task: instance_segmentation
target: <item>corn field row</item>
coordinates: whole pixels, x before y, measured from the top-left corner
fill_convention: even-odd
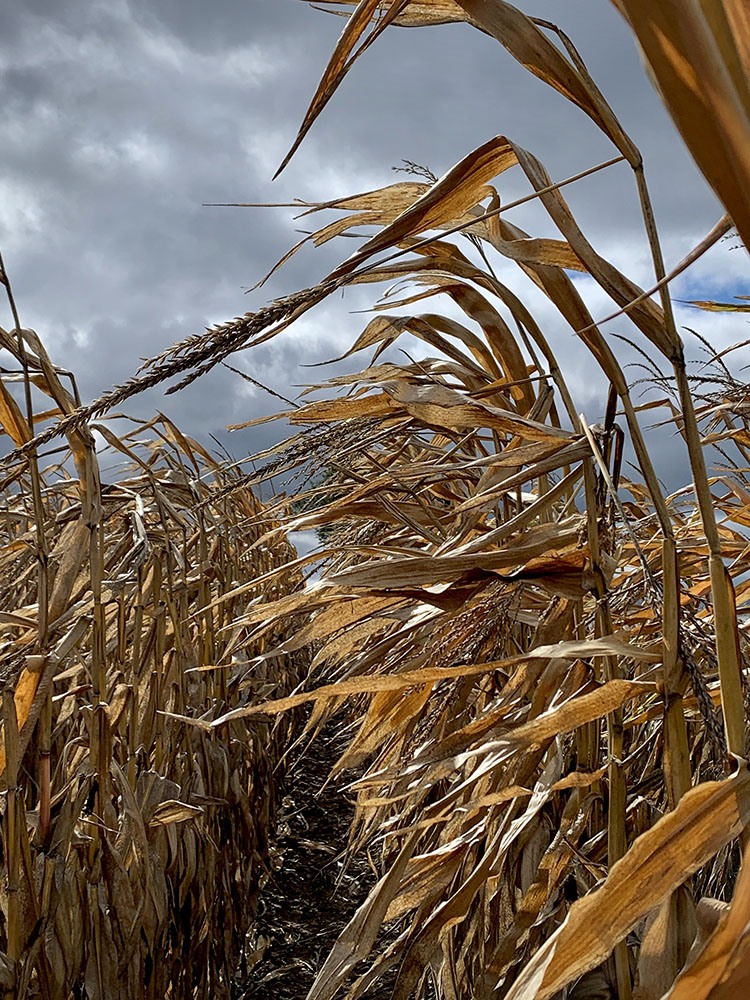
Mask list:
[[[294,737],[298,710],[307,705],[307,732],[342,719],[355,733],[330,778],[353,776],[356,807],[348,852],[371,852],[380,876],[322,965],[307,1000],[356,999],[395,971],[394,996],[534,1000],[610,997],[622,1000],[730,1000],[750,986],[747,726],[750,470],[748,389],[725,352],[708,351],[699,375],[690,371],[668,285],[735,226],[747,247],[750,236],[750,19],[741,0],[618,0],[676,125],[727,213],[684,260],[667,271],[641,155],[565,32],[501,0],[318,0],[317,5],[347,18],[284,167],[356,60],[386,30],[467,21],[571,103],[612,143],[611,159],[554,181],[538,157],[500,133],[465,155],[448,172],[303,207],[307,216],[343,211],[307,239],[318,245],[369,226],[359,248],[317,285],[181,342],[151,360],[129,381],[84,407],[19,319],[1,344],[16,360],[29,404],[25,415],[2,382],[2,423],[16,447],[4,461],[6,680],[4,698],[4,986],[16,996],[218,996],[226,988],[252,916],[272,809],[272,764]],[[351,285],[389,286],[345,358],[369,350],[368,359],[283,414],[294,432],[246,472],[217,462],[162,417],[119,434],[99,420],[143,389],[172,380],[170,392],[189,384],[236,350],[268,341],[329,296]],[[628,164],[653,266],[653,287],[644,290],[593,248],[565,200],[565,188],[617,163]],[[511,261],[544,294],[610,385],[599,423],[582,416],[566,380],[565,360],[528,306],[496,274]],[[645,407],[635,402],[613,337],[603,334],[571,273],[585,276],[606,293],[660,394]],[[649,452],[642,413],[662,406],[691,471],[691,482],[668,496]],[[513,209],[533,199],[559,236],[534,236],[509,220]],[[252,495],[258,484],[279,475],[301,485],[262,508]],[[102,484],[93,432],[128,469]],[[386,351],[407,334],[426,345],[424,357],[396,363]],[[512,169],[524,177],[530,194],[512,204],[502,201],[502,174]],[[296,531],[318,531],[319,548],[298,558],[286,538]],[[32,413],[32,386],[53,397],[54,411]],[[66,433],[66,453],[41,451]],[[623,461],[626,441],[636,457],[632,470]]]
[[[264,651],[264,643],[248,643],[244,629],[232,625],[241,608],[230,592],[242,585],[258,600],[273,600],[296,582],[293,570],[259,589],[254,582],[290,559],[284,541],[270,548],[258,544],[264,512],[250,491],[234,491],[220,504],[208,504],[212,493],[231,484],[233,479],[199,443],[186,437],[164,416],[146,423],[118,421],[118,429],[82,427],[69,435],[66,445],[39,460],[6,467],[3,480],[0,621],[3,649],[3,742],[0,755],[3,789],[2,985],[8,996],[113,998],[226,996],[267,868],[267,842],[274,806],[272,772],[285,745],[286,723],[272,733],[262,721],[208,737],[172,717],[187,713],[211,719],[231,705],[253,703],[295,683],[292,668],[271,658],[247,683],[244,663]],[[15,338],[2,330],[3,346],[19,367],[1,382],[3,427],[17,446],[28,440],[30,423],[5,384],[19,379],[49,397],[51,408],[33,416],[44,419],[74,410],[78,397],[31,330]],[[107,450],[96,452],[94,433]]]

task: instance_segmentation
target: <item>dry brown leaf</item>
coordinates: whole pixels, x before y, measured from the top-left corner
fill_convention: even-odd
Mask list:
[[[697,164],[738,227],[746,246],[750,246],[750,200],[746,180],[750,173],[750,70],[747,39],[748,19],[746,6],[737,0],[707,0],[685,3],[674,0],[654,4],[648,0],[618,0],[618,5],[632,27],[662,97]]]
[[[720,782],[707,782],[689,791],[674,809],[638,838],[622,859],[615,864],[602,886],[573,905],[564,923],[540,949],[521,974],[508,994],[508,1000],[547,1000],[579,976],[605,960],[615,946],[643,917],[740,832],[750,819],[750,774],[743,763],[732,777]]]
[[[735,966],[746,961],[750,936],[750,851],[746,849],[731,904],[719,920],[713,932],[696,955],[666,993],[667,1000],[706,1000],[710,997],[716,999],[714,989],[719,986],[719,995],[724,990],[725,994],[741,997],[740,984],[735,981],[736,994],[728,993],[729,984],[721,981],[734,978]]]

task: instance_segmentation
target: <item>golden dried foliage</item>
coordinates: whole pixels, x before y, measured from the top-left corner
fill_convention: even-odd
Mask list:
[[[395,995],[520,1000],[597,997],[724,1000],[747,988],[748,854],[739,868],[750,812],[746,735],[750,428],[746,386],[712,350],[702,376],[691,382],[667,284],[732,228],[748,236],[748,25],[744,4],[733,0],[643,3],[616,0],[636,34],[666,104],[727,213],[676,269],[666,270],[640,154],[565,33],[501,0],[317,0],[348,19],[284,166],[361,53],[390,25],[412,28],[466,20],[576,107],[613,143],[613,159],[554,183],[537,157],[501,134],[465,155],[445,174],[302,207],[347,213],[308,237],[317,246],[366,224],[377,232],[318,285],[178,344],[147,363],[140,375],[83,409],[51,393],[62,419],[36,436],[7,391],[0,400],[0,415],[16,449],[6,462],[8,505],[23,527],[9,527],[7,557],[27,598],[7,607],[4,627],[18,647],[4,702],[8,837],[7,969],[29,968],[28,899],[48,900],[34,879],[24,808],[38,793],[18,786],[33,731],[46,760],[45,731],[58,740],[52,788],[64,789],[71,831],[83,824],[72,767],[88,754],[81,803],[92,788],[94,823],[82,850],[67,848],[83,875],[40,882],[55,892],[93,884],[124,836],[132,838],[114,870],[136,900],[146,900],[148,839],[209,822],[182,812],[195,804],[183,793],[164,806],[168,826],[154,834],[138,798],[134,739],[111,713],[119,682],[154,713],[149,754],[180,768],[201,747],[232,755],[259,723],[311,702],[311,730],[345,709],[356,731],[333,776],[357,769],[350,852],[379,846],[380,878],[323,963],[308,1000],[365,996],[372,984],[396,969]],[[261,457],[266,467],[248,477],[213,468],[212,529],[233,568],[195,600],[178,586],[181,574],[205,587],[204,556],[178,559],[172,511],[203,533],[183,484],[183,509],[150,460],[138,466],[141,486],[101,487],[84,421],[173,376],[184,386],[238,348],[267,341],[335,290],[388,281],[393,287],[346,356],[374,348],[366,366],[316,388],[328,394],[285,413],[297,432]],[[623,160],[630,166],[654,268],[654,287],[644,290],[596,251],[563,198],[565,186]],[[173,637],[147,674],[162,686],[141,693],[142,667],[127,675],[123,648],[144,649],[144,621],[111,589],[131,536],[102,526],[123,516],[122,490],[155,498],[153,531],[163,542],[149,577],[154,634]],[[493,253],[513,262],[545,294],[611,385],[604,418],[593,426],[579,413],[565,379],[564,352],[554,350],[533,313],[491,268]],[[616,351],[589,311],[570,270],[590,276],[627,321],[662,397],[637,408]],[[642,432],[639,411],[664,406],[691,466],[692,484],[665,497]],[[238,520],[235,506],[255,483],[276,473],[315,469],[327,473],[290,502],[280,497],[259,536],[257,509]],[[42,709],[50,656],[67,657],[92,706],[65,716],[65,736]],[[69,434],[79,478],[42,488],[34,451],[61,431]],[[244,575],[236,567],[301,530],[319,530],[320,551]],[[540,203],[560,237],[531,236],[506,216],[527,199]],[[116,910],[84,904],[100,956],[122,930]],[[419,339],[433,354],[401,364],[381,357],[404,333]],[[524,174],[529,196],[504,205],[496,178],[511,168]],[[228,689],[212,669],[239,648],[256,650]],[[61,518],[74,558],[47,577],[56,550],[44,548]],[[312,657],[309,674],[292,694],[288,680],[305,651]],[[186,662],[207,688],[185,696]],[[317,562],[317,578],[294,590],[295,573]],[[633,478],[622,475],[625,438],[636,456]],[[710,479],[705,465],[707,444],[725,461]],[[417,311],[448,295],[452,315]],[[251,685],[269,664],[279,664],[261,689]],[[39,829],[50,822],[39,781]],[[183,859],[172,839],[157,858]],[[89,995],[108,995],[91,970]],[[180,470],[195,447],[177,443]],[[60,617],[74,629],[52,642]],[[49,371],[35,346],[34,373]],[[155,939],[141,933],[138,955]],[[172,885],[184,884],[179,859]]]
[[[343,933],[320,972],[308,1000],[328,1000],[342,990],[359,961],[371,962],[347,993],[354,998],[395,967],[397,1000],[432,989],[440,996],[526,999],[565,996],[663,997],[673,986],[703,999],[739,980],[748,917],[742,908],[744,868],[735,905],[708,927],[706,914],[722,910],[709,896],[733,881],[738,839],[750,819],[746,754],[747,649],[743,627],[749,552],[743,528],[748,516],[746,389],[712,350],[705,376],[692,386],[666,286],[732,227],[727,216],[670,275],[666,271],[640,154],[565,33],[501,0],[318,4],[351,15],[305,118],[291,155],[357,58],[389,24],[412,28],[465,20],[501,43],[514,58],[582,110],[613,144],[615,154],[630,165],[654,267],[654,287],[645,291],[595,251],[565,202],[562,188],[582,175],[554,184],[538,158],[502,134],[486,142],[433,182],[415,181],[306,207],[306,214],[332,209],[348,213],[308,237],[317,245],[366,225],[378,228],[320,287],[390,281],[394,285],[349,353],[375,349],[366,368],[328,383],[332,394],[285,415],[303,429],[273,461],[317,463],[330,473],[300,501],[286,528],[326,531],[319,578],[302,603],[278,602],[278,616],[308,611],[294,649],[308,643],[327,684],[229,713],[225,719],[278,714],[309,700],[317,724],[349,702],[360,726],[335,772],[361,767],[350,850],[381,844],[382,877]],[[669,108],[742,236],[750,170],[744,161],[747,28],[738,5],[705,2],[683,5],[622,3]],[[622,367],[568,273],[590,274],[645,341],[647,362],[666,395],[647,406],[667,406],[692,468],[693,485],[667,498],[656,475]],[[550,299],[611,383],[606,419],[592,428],[574,405],[561,363],[530,311],[494,274],[492,252],[515,262]],[[561,238],[533,237],[509,221],[495,178],[512,168],[521,170]],[[382,352],[408,333],[436,352],[407,364],[381,360]],[[707,475],[704,448],[708,443],[736,454],[712,480]],[[413,309],[446,294],[466,320]],[[625,435],[633,443],[642,482],[622,478]],[[688,69],[696,87],[684,92]]]
[[[294,570],[282,570],[276,581],[256,589],[254,580],[291,560],[288,544],[257,545],[266,518],[262,507],[248,490],[233,490],[215,504],[212,498],[233,482],[233,474],[162,415],[147,423],[121,420],[117,426],[83,426],[69,436],[68,446],[39,461],[15,463],[4,469],[0,545],[0,639],[3,655],[3,734],[0,756],[4,837],[0,897],[0,985],[7,996],[58,998],[226,997],[251,922],[267,860],[274,801],[271,774],[286,743],[289,721],[274,730],[256,719],[210,737],[172,717],[187,714],[212,719],[236,703],[252,703],[295,684],[294,668],[269,656],[248,683],[240,680],[247,658],[264,653],[265,641],[248,642],[245,628],[230,623],[253,602],[272,601],[298,582]],[[0,330],[1,344],[19,366],[29,388],[53,399],[54,410],[34,414],[34,420],[75,410],[77,396],[32,331],[23,330],[15,337]],[[15,444],[29,439],[29,423],[5,386],[19,377],[4,373],[2,427]],[[243,583],[247,589],[242,601],[215,601]]]

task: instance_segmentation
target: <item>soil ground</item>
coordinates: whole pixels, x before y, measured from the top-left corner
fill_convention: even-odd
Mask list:
[[[345,747],[345,738],[331,726],[293,761],[286,775],[275,837],[272,841],[270,874],[261,892],[258,918],[254,930],[247,971],[235,993],[236,1000],[303,1000],[338,935],[373,886],[377,877],[366,857],[358,858],[345,867],[343,857],[354,807],[345,793],[331,784],[324,787],[333,765]],[[392,984],[385,984],[367,995],[374,1000],[391,997]]]

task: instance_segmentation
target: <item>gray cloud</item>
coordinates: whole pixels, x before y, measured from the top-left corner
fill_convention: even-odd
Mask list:
[[[23,5],[6,5],[0,17],[2,172],[0,176],[0,240],[25,324],[38,329],[58,361],[77,372],[83,395],[89,399],[132,373],[141,359],[186,336],[265,302],[270,297],[314,283],[350,248],[350,242],[301,252],[258,293],[242,295],[297,238],[287,210],[204,209],[203,202],[325,199],[389,182],[401,157],[427,164],[439,173],[493,134],[505,133],[540,156],[553,177],[564,177],[612,155],[611,148],[586,117],[524,71],[496,42],[460,24],[420,31],[391,29],[355,67],[281,178],[272,185],[269,179],[291,141],[343,22],[294,0],[220,0],[209,5],[195,0],[29,0]],[[596,0],[539,0],[523,7],[560,23],[578,43],[596,78],[644,152],[669,260],[674,262],[716,221],[718,206],[688,158],[641,67],[633,42],[611,7]],[[290,385],[312,377],[297,366],[339,353],[364,324],[347,313],[372,303],[372,290],[359,289],[322,308],[278,341],[235,361],[288,396]],[[594,242],[643,283],[651,279],[631,177],[620,167],[567,190],[571,205]],[[161,407],[190,432],[204,437],[277,406],[222,368],[178,397],[153,391],[130,407],[140,415]],[[532,291],[527,296],[570,360],[571,382],[595,420],[603,401],[601,380],[547,304]],[[745,262],[721,249],[676,289],[684,297],[736,291]],[[700,319],[723,343],[743,336],[726,316]],[[273,426],[231,439],[237,449],[261,447],[280,432]],[[506,201],[527,190],[511,173],[499,183]],[[611,310],[608,302],[584,280],[582,287],[600,316]],[[521,225],[550,227],[536,208],[517,216]]]

